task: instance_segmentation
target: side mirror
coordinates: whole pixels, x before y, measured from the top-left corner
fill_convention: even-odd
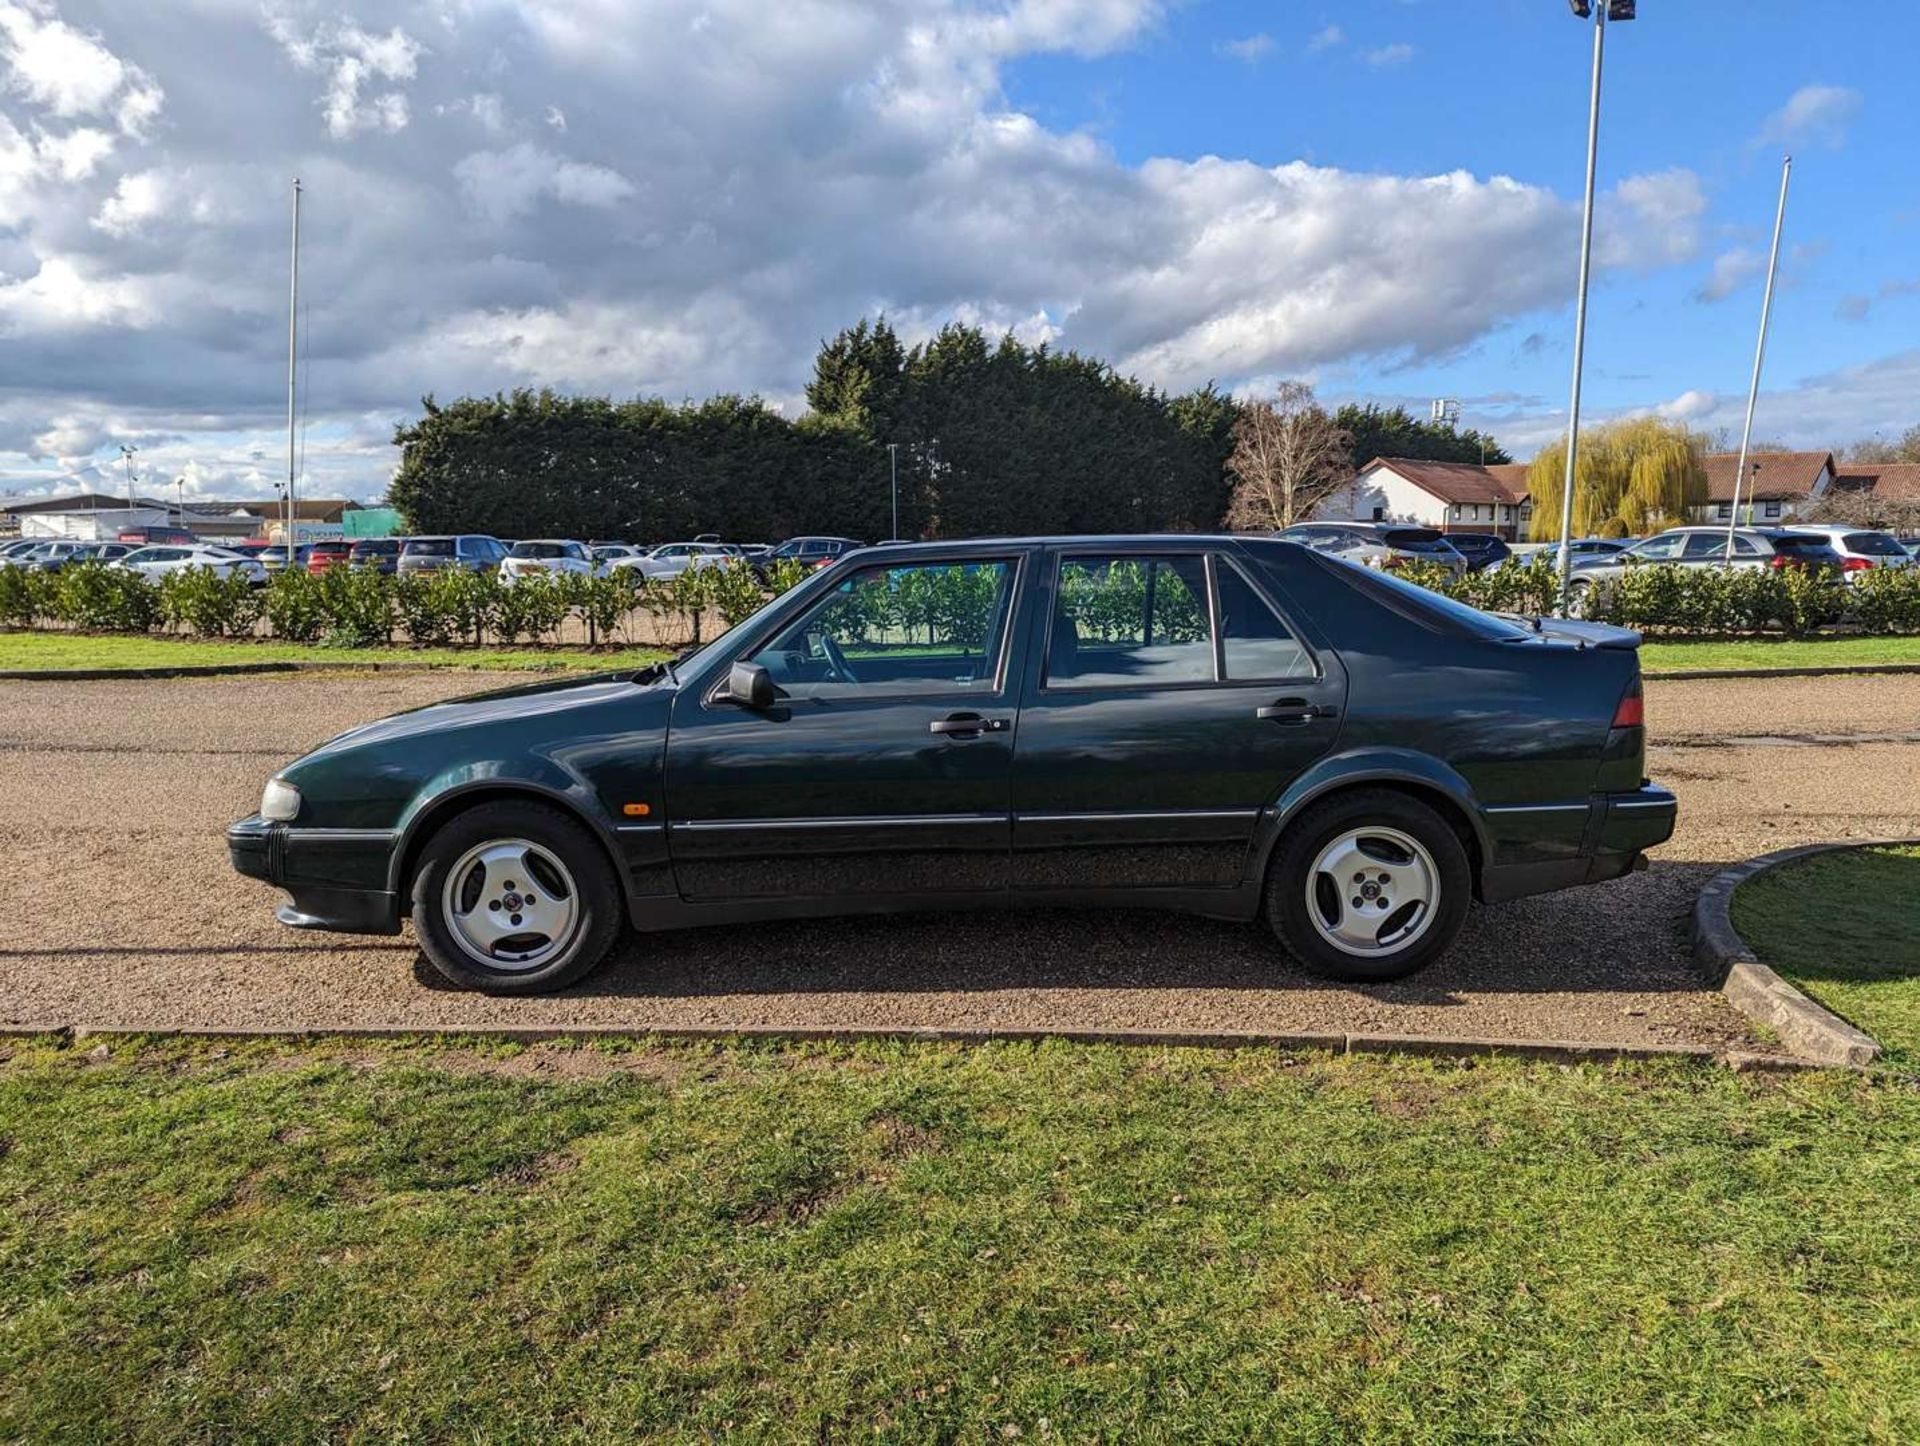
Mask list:
[[[776,701],[776,689],[768,670],[762,665],[742,660],[733,663],[721,695],[724,700],[755,711],[765,711],[772,708]]]

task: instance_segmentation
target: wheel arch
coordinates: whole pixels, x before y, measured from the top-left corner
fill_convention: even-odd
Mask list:
[[[1308,808],[1339,794],[1367,789],[1395,791],[1431,807],[1456,831],[1466,851],[1475,896],[1479,893],[1483,870],[1493,853],[1471,786],[1448,765],[1430,756],[1395,750],[1327,759],[1289,786],[1267,812],[1253,862],[1253,879],[1264,882],[1280,839]]]
[[[631,910],[630,878],[615,840],[604,820],[564,790],[531,780],[490,779],[452,787],[428,798],[412,810],[390,859],[389,882],[403,916],[411,912],[411,883],[420,854],[429,838],[450,820],[473,807],[496,802],[533,802],[547,805],[583,824],[599,845],[619,884],[623,902]]]

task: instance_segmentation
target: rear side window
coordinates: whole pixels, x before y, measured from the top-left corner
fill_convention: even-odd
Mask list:
[[[1844,535],[1842,541],[1846,550],[1859,555],[1905,557],[1906,553],[1890,535],[1878,532],[1857,532]]]
[[[510,555],[517,558],[542,559],[553,559],[574,556],[573,550],[565,544],[541,542],[521,542],[512,547]]]
[[[404,546],[404,555],[415,556],[445,557],[453,555],[454,547],[453,540],[446,538],[421,538],[408,540]]]
[[[1399,528],[1386,531],[1382,539],[1385,545],[1396,550],[1420,553],[1442,553],[1452,550],[1440,533],[1429,529],[1415,529]]]
[[[1304,647],[1235,566],[1221,558],[1216,569],[1225,671],[1228,680],[1262,680],[1311,676],[1315,668]]]
[[[1827,540],[1823,537],[1799,535],[1780,535],[1771,539],[1775,552],[1818,552],[1830,550]]]
[[[1055,687],[1154,687],[1214,681],[1214,655],[1208,618],[1205,559],[1199,554],[1149,556],[1123,555],[1075,555],[1061,560],[1047,653],[1046,682]]]

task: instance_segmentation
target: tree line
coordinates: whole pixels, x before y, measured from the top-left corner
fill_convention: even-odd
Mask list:
[[[955,324],[911,347],[883,320],[863,320],[821,344],[806,388],[807,414],[791,420],[758,398],[728,395],[676,404],[657,398],[615,399],[526,390],[440,402],[427,396],[420,417],[395,428],[402,457],[388,496],[413,531],[658,540],[708,533],[742,541],[815,533],[876,540],[894,536],[893,485],[897,477],[899,537],[924,538],[1033,533],[1207,530],[1232,514],[1238,525],[1282,526],[1293,518],[1248,506],[1246,494],[1281,495],[1259,474],[1249,440],[1271,423],[1277,402],[1236,400],[1211,384],[1175,394],[1142,383],[1091,357]],[[1283,388],[1277,405],[1318,432],[1307,479],[1295,467],[1286,485],[1336,484],[1377,454],[1498,463],[1508,458],[1490,438],[1415,419],[1405,409],[1347,405],[1329,413],[1297,388]]]

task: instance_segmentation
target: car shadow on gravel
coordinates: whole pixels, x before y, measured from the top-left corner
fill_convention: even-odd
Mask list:
[[[639,999],[792,994],[1115,990],[1346,991],[1386,1004],[1448,1006],[1491,993],[1695,993],[1710,987],[1693,968],[1685,937],[1686,916],[1700,882],[1718,866],[1689,861],[1603,885],[1472,909],[1459,940],[1442,959],[1409,980],[1377,985],[1348,985],[1307,974],[1287,957],[1263,927],[1146,910],[1022,910],[903,914],[746,924],[627,936],[607,965],[564,995]],[[422,957],[415,958],[415,979],[428,989],[452,989]]]

